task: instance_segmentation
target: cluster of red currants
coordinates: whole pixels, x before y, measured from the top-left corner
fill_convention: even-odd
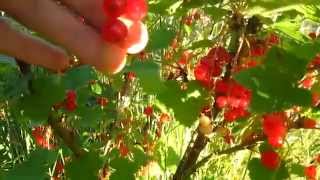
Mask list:
[[[287,123],[286,125],[287,119],[286,114],[283,112],[276,112],[268,114],[267,114],[263,116],[263,131],[266,136],[267,136],[268,142],[272,147],[277,148],[282,147],[284,140],[285,137],[287,133]]]
[[[247,110],[249,106],[251,99],[251,91],[241,85],[235,81],[233,80],[218,80],[215,84],[215,90],[216,96],[215,107],[219,108],[220,109],[225,108],[224,117],[226,122],[232,122],[240,118],[246,117],[250,114]]]
[[[106,17],[107,15],[107,20],[101,31],[102,31],[102,36],[105,41],[111,43],[118,45],[120,48],[127,49],[127,53],[131,54],[135,54],[143,50],[147,43],[148,39],[148,35],[146,26],[141,22],[147,14],[148,8],[146,0],[105,0],[103,6]]]
[[[46,149],[51,149],[55,147],[56,146],[52,143],[51,142],[52,140],[52,136],[50,132],[49,132],[47,127],[43,126],[38,126],[32,129],[32,135],[35,140],[35,143],[40,147]]]
[[[214,78],[218,77],[221,75],[223,68],[226,64],[230,63],[232,59],[232,55],[224,48],[219,46],[220,47],[215,47],[210,50],[208,54],[199,61],[196,65],[194,69],[194,73],[196,80],[197,80],[204,86],[208,88],[212,88],[214,84]]]

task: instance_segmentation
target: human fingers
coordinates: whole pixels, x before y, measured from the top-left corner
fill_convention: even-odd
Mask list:
[[[24,61],[29,64],[39,65],[55,71],[61,71],[67,68],[69,64],[69,58],[65,51],[42,40],[33,37],[28,34],[18,31],[7,22],[4,18],[0,18],[0,53],[6,54],[15,57]]]

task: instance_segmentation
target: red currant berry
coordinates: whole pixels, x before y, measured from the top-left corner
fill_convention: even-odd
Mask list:
[[[102,30],[102,36],[105,41],[113,43],[117,42],[121,42],[125,40],[128,34],[128,30],[125,24],[119,20],[117,19],[112,19],[108,21],[107,22],[103,27]]]
[[[148,6],[146,0],[128,0],[127,6],[126,7],[126,11],[124,15],[124,17],[125,17],[134,21],[142,20],[147,14],[148,10]]]
[[[104,97],[98,97],[96,100],[98,105],[102,106],[103,107],[107,105],[108,103],[108,99]]]
[[[119,148],[120,155],[123,157],[126,157],[129,153],[129,148],[122,142],[121,141]]]
[[[314,180],[316,179],[317,171],[316,166],[314,165],[309,166],[305,167],[304,172],[304,173],[308,180]]]
[[[160,116],[160,121],[161,123],[165,123],[170,121],[170,116],[166,113],[162,113]]]
[[[153,113],[153,107],[151,106],[147,106],[146,108],[145,106],[144,113],[146,116],[151,116]]]
[[[279,136],[269,136],[268,138],[268,142],[271,146],[275,148],[279,148],[282,147],[283,143],[283,137]]]
[[[278,112],[269,114],[263,116],[263,130],[266,135],[270,137],[283,137],[285,136],[287,131],[286,124],[286,115],[282,112]]]
[[[317,123],[314,119],[311,119],[307,118],[309,119],[304,119],[303,122],[303,128],[308,129],[314,129],[316,127]]]
[[[279,156],[276,152],[269,150],[271,151],[265,151],[261,153],[261,161],[262,165],[268,169],[272,170],[276,170],[279,166],[281,161]]]
[[[127,2],[127,0],[104,0],[104,4],[103,5],[104,11],[106,14],[108,16],[112,18],[116,18],[120,16],[126,12]],[[134,0],[130,0],[128,1],[132,1]]]
[[[130,82],[131,81],[135,80],[136,76],[137,75],[133,72],[128,72],[127,74],[127,78]]]

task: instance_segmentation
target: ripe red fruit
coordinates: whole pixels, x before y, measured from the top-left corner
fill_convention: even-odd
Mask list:
[[[151,116],[153,113],[153,107],[151,106],[147,106],[146,108],[145,106],[144,113],[146,116]]]
[[[249,111],[248,113],[245,109],[241,108],[233,108],[235,109],[230,109],[224,113],[224,117],[225,121],[230,122],[232,122],[240,118],[241,118],[245,117],[249,115]]]
[[[35,141],[36,144],[42,148],[49,149],[50,149],[54,148],[54,144],[51,144],[50,141],[50,136],[48,136],[49,134],[48,135],[46,127],[42,126],[39,126],[35,127],[32,131],[32,136],[34,137]]]
[[[308,180],[314,180],[316,179],[317,171],[316,166],[314,165],[309,166],[305,167],[304,172],[304,173]]]
[[[120,154],[122,157],[126,157],[129,153],[129,149],[122,141],[119,146],[119,150]]]
[[[303,88],[307,89],[311,89],[315,82],[316,82],[316,78],[315,77],[311,75],[307,75],[300,83]]]
[[[183,21],[184,24],[189,26],[192,25],[193,21],[193,17],[192,16],[188,16],[184,18]]]
[[[126,12],[126,8],[128,3],[127,0],[104,0],[103,6],[105,14],[110,17],[115,18],[119,17],[120,16]],[[128,0],[131,1],[133,0]]]
[[[254,45],[250,50],[250,55],[253,57],[260,57],[265,55],[267,50],[267,49],[264,45],[260,44],[256,44],[258,45]]]
[[[268,140],[269,144],[275,148],[277,148],[281,147],[283,143],[283,139],[286,135],[287,131],[286,122],[286,115],[282,112],[278,112],[269,114],[263,116],[263,130],[264,134],[268,137]]]
[[[268,169],[272,170],[276,170],[279,166],[281,161],[279,156],[276,152],[269,150],[270,151],[265,151],[261,153],[261,161],[262,165]]]
[[[136,77],[136,74],[133,72],[128,72],[127,74],[127,78],[129,81],[133,81]]]
[[[316,92],[312,92],[312,106],[316,107],[317,106],[319,105],[320,101],[320,94]]]
[[[212,77],[211,79],[210,67],[207,65],[200,63],[198,64],[197,64],[194,70],[195,79],[197,80],[206,87],[211,87]]]
[[[280,43],[280,39],[279,36],[274,33],[272,33],[267,37],[266,42],[268,45],[276,45]]]
[[[109,19],[105,24],[102,29],[102,36],[105,41],[113,43],[120,42],[124,41],[126,38],[128,34],[128,30],[126,26],[123,22],[118,19]]]
[[[143,19],[147,14],[148,10],[148,6],[146,0],[128,0],[124,16],[125,17],[134,21],[138,21]]]
[[[136,54],[142,51],[146,46],[148,42],[149,38],[149,36],[147,28],[145,24],[144,24],[140,21],[134,21],[121,17],[123,18],[118,18],[126,25],[128,32],[127,36],[126,38],[120,46],[127,49],[127,53],[132,54]]]
[[[66,95],[66,101],[65,99],[64,105],[65,109],[71,112],[75,110],[77,108],[76,97],[77,96],[75,91],[73,90],[69,90]]]
[[[67,101],[75,101],[77,96],[76,91],[72,90],[68,90],[70,91],[67,91],[66,96]]]
[[[98,97],[96,100],[98,105],[102,106],[103,107],[107,105],[108,103],[108,99],[104,97]]]
[[[184,51],[181,56],[178,62],[178,64],[182,65],[186,65],[191,57],[192,55],[191,51]]]
[[[263,116],[263,131],[266,135],[267,136],[274,140],[278,138],[282,138],[286,135],[287,131],[286,122],[286,115],[282,112],[277,112],[275,113],[267,114]],[[273,144],[275,144],[271,142],[271,146]]]
[[[208,56],[209,57],[213,58],[213,61],[218,62],[221,64],[223,64],[231,62],[232,58],[232,56],[230,54],[224,47],[218,46],[213,48],[209,51]]]
[[[160,116],[160,121],[161,123],[165,123],[170,121],[170,116],[166,113],[162,113]]]
[[[268,142],[272,147],[277,148],[283,147],[282,146],[284,142],[283,141],[283,137],[279,136],[270,136],[266,139],[268,139]]]
[[[311,119],[307,118],[309,119],[304,119],[303,122],[303,128],[310,129],[314,129],[316,127],[317,123],[314,119]]]
[[[54,171],[56,175],[62,174],[64,170],[64,165],[62,161],[63,160],[58,160],[56,163],[55,167],[55,171]]]

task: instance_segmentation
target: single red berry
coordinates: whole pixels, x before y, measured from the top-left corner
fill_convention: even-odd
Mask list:
[[[267,50],[267,49],[264,45],[258,44],[256,45],[254,45],[251,49],[250,51],[250,55],[253,57],[260,57],[265,55]]]
[[[267,44],[272,45],[276,45],[280,43],[280,39],[279,36],[274,33],[271,33],[267,38],[266,40]]]
[[[268,143],[274,148],[281,148],[283,145],[283,137],[279,136],[270,136],[266,139],[268,139]]]
[[[96,100],[98,105],[102,106],[103,107],[107,105],[108,103],[108,99],[104,97],[98,97]]]
[[[65,109],[71,112],[76,110],[77,106],[77,103],[74,101],[66,101],[65,104]]]
[[[151,106],[147,106],[146,108],[145,106],[144,113],[146,116],[151,116],[153,113],[153,107]]]
[[[285,136],[287,132],[286,121],[286,117],[285,113],[281,112],[274,112],[276,113],[267,114],[263,116],[263,132],[268,136],[279,137],[283,137]]]
[[[319,68],[320,66],[320,54],[317,54],[311,61],[308,66],[310,67],[308,68]]]
[[[197,80],[206,87],[211,87],[212,78],[211,77],[210,70],[210,66],[200,63],[198,64],[197,64],[194,70],[195,79]]]
[[[63,160],[59,160],[56,162],[55,169],[55,174],[58,174],[56,175],[61,174],[62,174],[64,170],[64,165],[62,161]]]
[[[76,92],[77,91],[72,90],[68,90],[66,95],[66,99],[69,101],[73,101],[76,100],[77,95]]]
[[[178,59],[178,64],[186,66],[184,65],[188,64],[189,59],[191,58],[192,54],[190,51],[184,51],[181,56],[179,60]]]
[[[316,82],[316,78],[314,76],[310,75],[309,75],[305,77],[300,83],[303,88],[307,89],[311,89],[315,82]]]
[[[218,80],[217,82],[216,80],[215,87],[215,93],[222,94],[227,94],[230,88],[230,84],[226,81],[222,80]]]
[[[105,41],[113,43],[117,42],[121,42],[121,41],[125,40],[128,34],[128,30],[125,24],[118,19],[109,19],[106,24],[103,26],[102,31],[102,36]]]
[[[122,142],[121,141],[119,148],[120,155],[123,157],[126,157],[129,153],[129,148]]]
[[[320,101],[320,94],[316,92],[312,92],[312,106],[316,107],[317,106],[319,105]]]
[[[314,180],[316,179],[317,171],[316,167],[315,165],[312,165],[308,166],[304,168],[304,173],[308,180]]]
[[[279,166],[281,161],[279,156],[276,152],[269,150],[270,151],[265,151],[261,153],[261,161],[262,165],[268,169],[272,170],[276,170]]]
[[[226,122],[232,122],[240,118],[243,118],[249,115],[249,112],[242,108],[233,108],[235,109],[230,109],[224,113],[224,117]]]
[[[218,97],[217,98],[215,103],[216,105],[216,107],[221,108],[223,108],[227,106],[228,104],[228,100],[226,96],[220,96]]]
[[[188,16],[184,18],[183,21],[184,24],[189,26],[192,25],[193,21],[193,17],[192,16]]]
[[[133,81],[136,77],[136,74],[133,72],[128,72],[127,74],[127,78],[129,81]]]
[[[166,113],[162,113],[160,116],[160,122],[165,123],[170,121],[170,116]]]
[[[138,21],[143,19],[147,14],[148,10],[148,5],[146,1],[147,0],[128,0],[124,16],[125,17],[134,21]]]
[[[303,122],[303,128],[310,129],[314,129],[316,127],[317,123],[314,119],[312,119],[306,118],[308,119],[304,119]]]
[[[126,12],[127,4],[128,4],[127,0],[104,0],[104,4],[103,5],[104,11],[106,15],[112,18],[116,18],[120,16]],[[128,0],[131,1],[133,0]]]

